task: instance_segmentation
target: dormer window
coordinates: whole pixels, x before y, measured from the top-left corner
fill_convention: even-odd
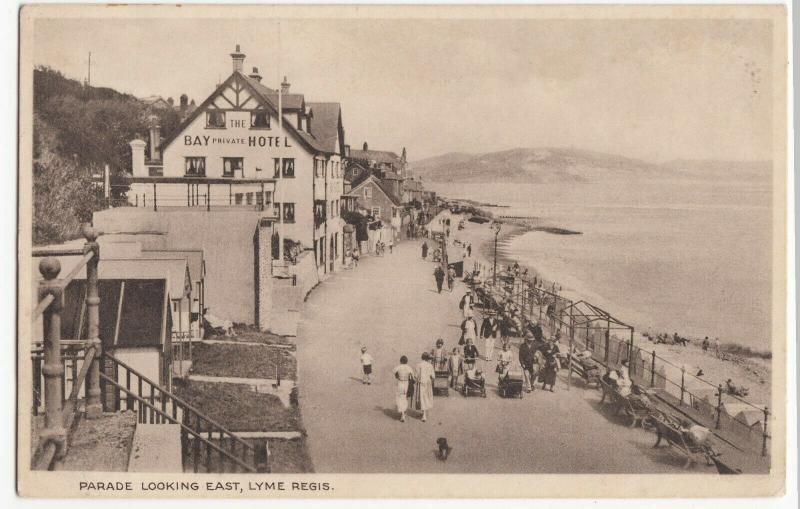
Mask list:
[[[297,129],[302,131],[303,129],[303,119],[302,114],[298,114],[297,121]]]
[[[255,128],[266,129],[270,128],[270,121],[269,114],[265,111],[252,111],[251,114],[251,128]]]
[[[207,122],[206,125],[207,128],[225,128],[226,124],[225,117],[225,112],[221,111],[209,111],[206,115]]]

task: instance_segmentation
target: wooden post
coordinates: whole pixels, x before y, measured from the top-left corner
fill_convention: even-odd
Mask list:
[[[154,196],[153,199],[153,210],[156,211],[157,211],[157,186],[154,182],[153,187]]]
[[[685,365],[682,365],[681,370],[681,392],[680,403],[684,405],[685,384]]]
[[[769,413],[768,408],[766,405],[763,410],[764,414],[763,430],[762,445],[762,456],[766,456],[768,448],[767,446],[768,436],[767,432],[768,428],[768,423]]]
[[[56,458],[63,458],[66,451],[66,431],[63,425],[62,406],[62,377],[64,369],[61,353],[61,311],[63,307],[63,289],[57,278],[61,269],[60,263],[57,259],[48,257],[39,262],[39,270],[44,279],[39,285],[38,294],[39,301],[51,295],[53,300],[43,313],[44,359],[43,372],[45,380],[45,425],[39,434],[43,444],[51,441],[56,443]]]
[[[651,372],[651,380],[650,384],[653,388],[655,384],[655,363],[656,355],[655,350],[652,351]]]
[[[634,341],[634,330],[635,329],[631,328],[630,335],[630,339],[628,355],[628,372],[629,378],[636,369],[632,367],[634,363],[633,361]]]
[[[210,183],[207,183],[207,193],[206,197],[207,211],[210,211],[210,203],[211,199],[210,192]]]
[[[191,202],[190,193],[191,195],[190,188],[190,184],[187,183],[187,207],[189,207],[191,206]]]
[[[83,232],[86,242],[84,246],[84,253],[92,252],[93,256],[87,263],[86,267],[87,275],[87,299],[86,297],[88,324],[88,346],[94,348],[95,355],[86,377],[87,397],[85,414],[87,418],[92,419],[101,417],[103,412],[101,397],[100,378],[102,343],[99,334],[99,306],[100,302],[98,286],[98,270],[100,255],[100,249],[97,240],[100,231],[87,225]]]
[[[568,353],[568,368],[567,387],[568,392],[571,386],[572,366],[573,349],[574,335],[574,320],[573,309],[574,308],[570,307],[570,335]]]

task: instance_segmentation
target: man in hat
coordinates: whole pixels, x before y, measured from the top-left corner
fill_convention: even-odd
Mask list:
[[[494,344],[499,332],[499,323],[493,311],[488,311],[487,315],[482,322],[480,330],[480,335],[485,339],[485,361],[492,361],[493,359]]]
[[[445,274],[441,267],[438,264],[434,271],[434,275],[436,283],[438,293],[441,293],[442,288],[445,276]]]
[[[519,361],[523,371],[525,390],[530,393],[535,382],[533,379],[535,356],[535,350],[532,343],[532,333],[528,332],[525,337],[523,344],[519,347]]]

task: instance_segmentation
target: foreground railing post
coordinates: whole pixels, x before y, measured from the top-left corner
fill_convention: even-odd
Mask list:
[[[715,428],[720,430],[721,420],[722,403],[723,389],[722,384],[719,384],[718,389],[718,401],[716,410],[717,416],[716,414],[716,419]]]
[[[61,311],[63,307],[63,291],[60,282],[56,279],[61,269],[60,263],[57,259],[48,257],[42,260],[39,265],[39,270],[44,279],[39,286],[38,297],[40,301],[50,295],[54,299],[43,313],[44,363],[42,370],[45,380],[45,426],[40,433],[41,443],[54,442],[56,446],[55,459],[63,458],[66,452],[66,431],[63,425],[62,406],[62,377],[64,370],[61,354]]]
[[[98,271],[100,251],[97,239],[99,232],[94,228],[87,225],[83,232],[86,242],[83,249],[85,253],[93,252],[93,256],[87,263],[86,267],[87,277],[87,304],[88,326],[88,346],[95,348],[95,354],[86,377],[87,390],[86,417],[90,419],[97,418],[102,415],[102,410],[100,378],[102,342],[99,337],[99,308]]]

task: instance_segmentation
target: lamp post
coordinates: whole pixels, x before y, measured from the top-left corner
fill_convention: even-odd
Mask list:
[[[494,250],[494,256],[493,279],[493,286],[496,286],[497,258],[497,244],[498,236],[500,232],[501,228],[501,223],[497,222],[494,222],[491,227],[495,233]]]

